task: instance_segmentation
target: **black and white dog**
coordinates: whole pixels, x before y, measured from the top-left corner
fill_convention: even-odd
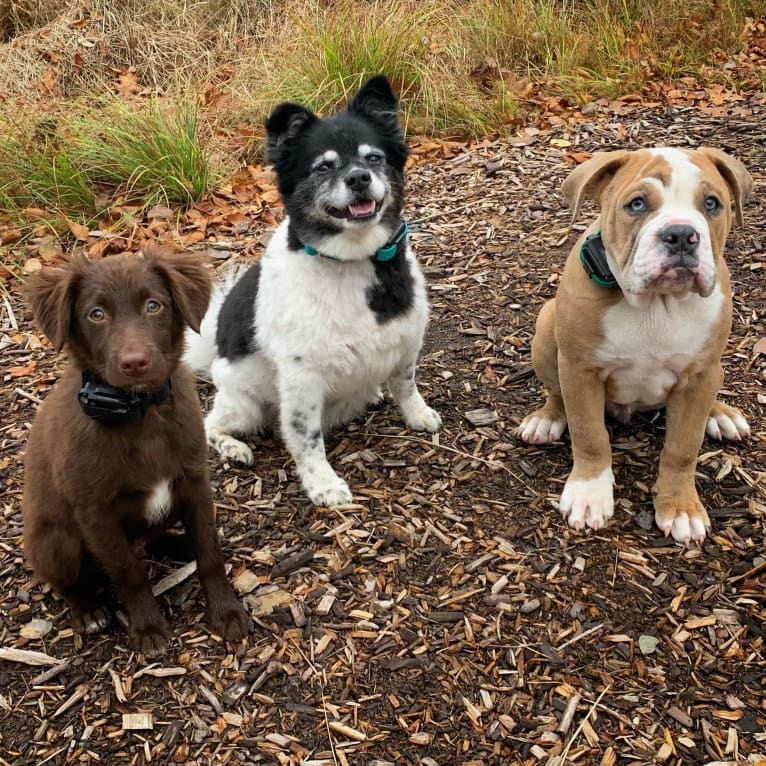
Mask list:
[[[407,226],[401,218],[404,199],[403,169],[408,152],[398,120],[398,102],[385,76],[376,76],[365,83],[343,111],[323,120],[301,105],[282,102],[266,121],[266,157],[274,165],[288,217],[275,232],[259,264],[230,271],[219,286],[198,335],[189,335],[186,359],[198,372],[208,371],[218,391],[206,422],[207,441],[225,458],[251,465],[254,454],[237,436],[278,427],[294,459],[304,489],[314,504],[325,506],[352,502],[351,491],[327,462],[323,436],[332,427],[353,420],[380,396],[380,385],[386,383],[409,428],[435,433],[441,426],[440,416],[425,403],[415,384],[415,369],[429,315],[424,278],[407,240]]]

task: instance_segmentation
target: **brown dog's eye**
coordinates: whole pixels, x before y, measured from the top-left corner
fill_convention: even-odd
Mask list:
[[[163,308],[162,304],[158,301],[153,299],[149,299],[146,304],[146,311],[151,314],[155,314],[159,312]]]
[[[89,312],[87,316],[90,321],[98,323],[102,322],[106,320],[107,316],[105,311],[99,307],[95,307]]]

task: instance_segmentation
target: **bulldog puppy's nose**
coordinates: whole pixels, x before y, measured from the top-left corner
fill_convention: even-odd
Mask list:
[[[693,226],[686,224],[672,224],[662,228],[658,234],[660,239],[666,246],[666,250],[669,255],[681,257],[696,255],[700,240],[699,234]]]
[[[371,182],[371,176],[368,170],[359,168],[351,171],[345,178],[345,182],[348,187],[354,191],[361,191],[367,188]]]

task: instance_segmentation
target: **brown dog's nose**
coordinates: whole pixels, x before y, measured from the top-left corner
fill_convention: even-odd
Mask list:
[[[147,354],[138,350],[137,352],[129,352],[122,354],[119,358],[119,367],[121,372],[126,375],[132,377],[138,377],[144,374],[147,370],[149,366],[149,360]]]

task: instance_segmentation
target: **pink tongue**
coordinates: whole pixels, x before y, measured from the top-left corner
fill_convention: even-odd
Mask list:
[[[375,210],[375,202],[371,200],[349,205],[350,214],[354,217],[371,215]]]

